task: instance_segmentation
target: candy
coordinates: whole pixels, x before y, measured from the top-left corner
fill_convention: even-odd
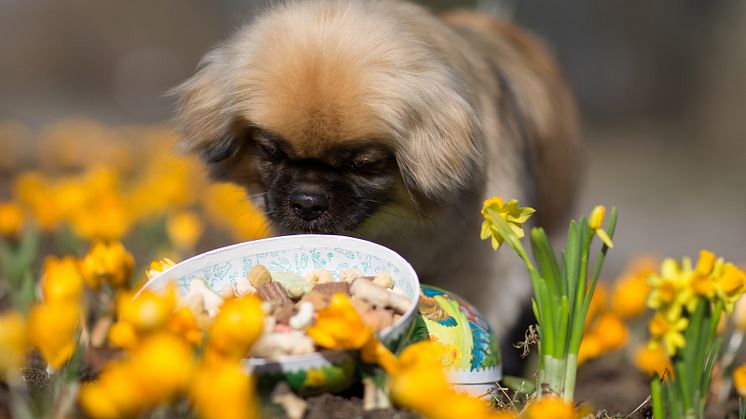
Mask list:
[[[350,294],[350,284],[346,282],[334,282],[330,283],[323,283],[316,285],[311,289],[314,291],[319,292],[329,297],[333,296],[335,294],[340,293],[348,295]]]

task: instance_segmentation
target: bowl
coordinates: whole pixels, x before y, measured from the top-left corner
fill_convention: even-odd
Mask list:
[[[142,289],[162,291],[171,280],[177,287],[177,291],[182,295],[186,294],[190,280],[203,278],[214,291],[219,292],[227,284],[234,284],[238,278],[245,277],[253,266],[261,263],[272,272],[294,272],[303,276],[316,269],[326,269],[337,277],[340,271],[347,268],[357,269],[367,276],[386,271],[391,274],[395,287],[401,289],[414,304],[391,326],[377,333],[381,341],[393,350],[397,349],[402,338],[409,330],[417,313],[417,303],[420,293],[420,285],[417,275],[409,263],[395,252],[385,247],[368,241],[344,236],[324,235],[292,235],[259,240],[224,247],[195,256],[174,266],[151,279]],[[248,370],[253,372],[259,377],[259,385],[268,387],[281,380],[286,380],[295,391],[305,395],[341,391],[354,381],[357,363],[356,357],[352,352],[337,350],[324,350],[313,354],[281,357],[273,359],[257,358],[246,358],[245,363]]]

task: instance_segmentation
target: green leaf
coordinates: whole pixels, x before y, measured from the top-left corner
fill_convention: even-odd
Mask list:
[[[504,386],[510,389],[519,394],[529,395],[535,392],[536,388],[533,382],[522,377],[519,377],[506,375],[502,378],[501,382]]]

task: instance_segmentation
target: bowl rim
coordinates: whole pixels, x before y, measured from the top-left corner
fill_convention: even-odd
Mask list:
[[[407,260],[395,251],[385,246],[366,240],[350,236],[319,234],[299,234],[295,235],[284,235],[238,243],[214,249],[193,256],[172,266],[149,279],[135,294],[133,298],[137,298],[145,289],[154,289],[156,283],[163,281],[164,285],[171,281],[174,273],[182,270],[186,266],[197,264],[198,268],[190,269],[191,271],[198,270],[200,265],[211,265],[211,257],[225,253],[232,253],[250,246],[269,247],[266,252],[283,250],[282,242],[296,243],[300,241],[300,245],[294,248],[306,248],[319,247],[348,249],[360,252],[367,253],[366,249],[375,249],[378,257],[396,264],[402,271],[406,271],[414,280],[414,296],[410,307],[401,317],[390,326],[378,332],[378,337],[382,340],[387,340],[400,328],[405,329],[404,324],[405,320],[413,321],[418,307],[418,302],[421,291],[420,280],[415,270]],[[325,354],[332,356],[331,352],[344,351],[323,349],[314,353],[302,355],[290,355],[271,359],[255,357],[246,357],[246,361],[251,360],[252,366],[279,363],[284,364],[298,361],[305,363]],[[399,335],[403,334],[405,330],[401,330]],[[264,361],[266,362],[254,362],[255,360]],[[261,253],[261,250],[253,253]],[[400,337],[396,335],[394,339]]]

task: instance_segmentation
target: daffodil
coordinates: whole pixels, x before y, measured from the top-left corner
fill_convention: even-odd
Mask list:
[[[0,237],[13,238],[18,236],[23,226],[24,220],[23,210],[19,204],[14,202],[8,202],[4,203],[0,203]]]
[[[526,207],[519,207],[517,200],[513,199],[504,204],[502,198],[495,196],[485,201],[483,205],[482,214],[484,218],[480,236],[484,240],[490,238],[493,249],[496,250],[505,239],[497,225],[497,219],[498,217],[508,224],[511,232],[519,239],[524,237],[525,233],[522,226],[536,210]]]
[[[603,228],[603,223],[605,216],[606,208],[602,205],[597,205],[592,211],[589,217],[588,224],[590,228],[602,241],[608,248],[613,248],[613,243],[611,239],[608,234]]]
[[[81,262],[81,270],[88,286],[93,290],[97,290],[103,282],[118,288],[127,287],[134,267],[134,258],[124,247],[121,242],[112,242],[108,243],[101,241],[96,241]]]
[[[738,394],[742,398],[746,398],[746,364],[742,364],[735,369],[733,373],[733,382]]]
[[[30,210],[33,220],[42,231],[53,231],[58,228],[62,220],[62,215],[60,209],[56,206],[51,198],[53,195],[53,189],[49,186],[50,180],[46,178],[39,172],[25,172],[15,178],[14,185],[14,192],[21,205]]]
[[[670,376],[673,372],[673,368],[670,359],[662,346],[653,344],[654,345],[646,345],[640,348],[636,352],[634,362],[638,369],[651,376],[655,374],[659,377]]]
[[[715,283],[717,297],[723,302],[726,313],[732,313],[736,302],[743,295],[746,290],[746,274],[740,269],[732,263],[724,263],[720,258],[713,274],[716,276]]]
[[[262,333],[264,322],[264,315],[259,298],[253,295],[228,300],[223,304],[208,331],[208,350],[219,358],[238,360],[245,356],[249,349]]]
[[[196,373],[189,390],[189,396],[201,418],[206,419],[250,419],[258,417],[257,406],[255,398],[254,382],[244,369],[239,362],[222,362],[215,364],[204,364]]]
[[[195,213],[187,211],[182,211],[170,216],[167,221],[166,229],[169,239],[177,248],[189,250],[193,249],[197,243],[204,230],[204,224]]]
[[[78,267],[77,259],[69,256],[62,259],[54,257],[48,257],[45,262],[41,282],[42,295],[44,302],[52,303],[55,302],[79,302],[83,291],[83,279]]]
[[[526,419],[574,419],[579,417],[573,405],[557,397],[545,397],[539,400],[530,403],[527,407],[524,415]]]
[[[59,301],[54,301],[48,303],[38,304],[32,308],[29,317],[28,329],[29,343],[33,346],[38,348],[49,365],[54,369],[59,369],[73,354],[76,348],[77,332],[79,328],[80,316],[80,307],[77,302]]]
[[[742,331],[746,330],[746,298],[742,295],[735,304],[734,312],[732,317],[733,319],[734,326],[738,329]]]
[[[333,349],[359,349],[371,341],[373,337],[373,331],[367,327],[347,296],[342,294],[336,294],[331,299],[327,307],[319,311],[315,323],[306,330],[307,334],[321,347]]]
[[[672,320],[660,313],[656,313],[649,323],[649,330],[653,339],[651,342],[651,348],[662,342],[669,356],[674,356],[679,348],[683,348],[686,343],[683,332],[689,325],[688,319],[684,318],[680,318]]]
[[[27,328],[25,319],[16,311],[10,311],[0,314],[0,349],[0,377],[12,376],[16,376],[20,375],[20,369],[25,360],[27,349]]]
[[[691,286],[691,281],[694,271],[691,266],[691,262],[688,258],[684,258],[681,265],[675,259],[666,259],[662,262],[660,274],[651,275],[648,279],[648,283],[651,285],[652,289],[648,298],[648,306],[663,313],[672,320],[680,317],[683,308],[686,307],[691,313],[696,307],[697,300],[696,295]]]

